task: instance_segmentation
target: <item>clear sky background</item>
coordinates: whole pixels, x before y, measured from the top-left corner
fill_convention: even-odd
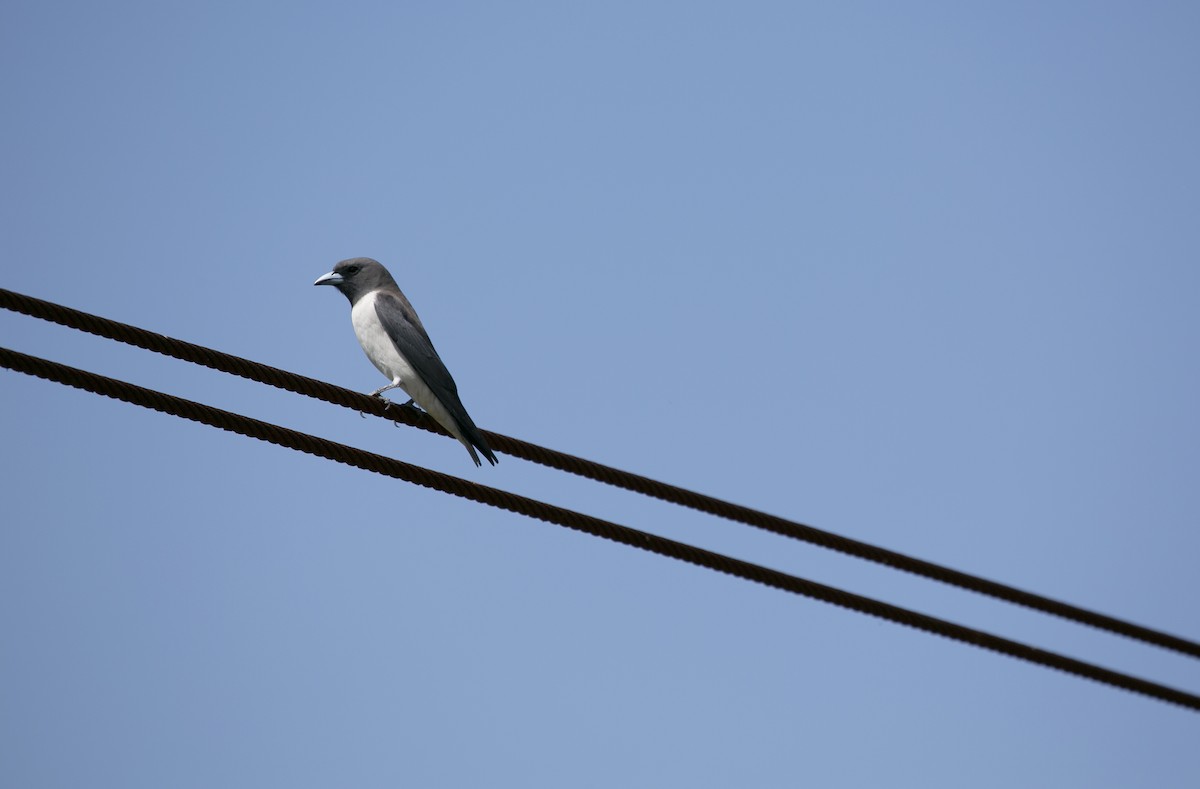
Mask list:
[[[414,303],[480,425],[1195,639],[1200,636],[1200,368],[1200,7],[1193,3],[941,2],[84,3],[7,1],[0,12],[2,286],[366,392],[384,383],[355,343],[344,297],[310,283],[342,257],[372,255],[387,264]],[[1200,716],[1189,711],[566,530],[11,372],[0,372],[0,785],[15,787],[621,787],[967,786],[1196,787]],[[455,442],[5,312],[4,345],[560,504],[1197,692],[1200,663],[508,458],[478,471]]]

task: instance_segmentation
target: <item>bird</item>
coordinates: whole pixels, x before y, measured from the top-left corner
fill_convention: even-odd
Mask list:
[[[453,378],[434,347],[418,315],[387,269],[379,262],[371,258],[359,257],[339,261],[331,271],[319,277],[313,284],[333,286],[347,297],[351,305],[352,324],[358,341],[368,358],[390,383],[369,394],[374,397],[383,397],[383,392],[399,387],[411,398],[404,406],[410,406],[414,401],[455,438],[465,446],[476,466],[482,466],[476,448],[494,466],[497,462],[496,456],[464,407]]]

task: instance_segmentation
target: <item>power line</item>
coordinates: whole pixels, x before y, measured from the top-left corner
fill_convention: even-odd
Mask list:
[[[826,548],[1190,656],[1200,659],[1200,643],[877,546],[608,466],[498,433],[482,431],[493,448],[509,455]],[[386,408],[384,401],[344,388],[174,338],[1,288],[0,307],[334,404],[444,435],[448,435],[432,418],[413,409]]]
[[[642,531],[307,434],[33,356],[0,347],[0,366],[158,411],[451,494],[710,569],[904,625],[1191,709],[1200,712],[1200,696],[920,613]]]

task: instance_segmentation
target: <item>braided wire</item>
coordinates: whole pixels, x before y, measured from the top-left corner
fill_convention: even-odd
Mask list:
[[[1146,643],[1200,659],[1200,643],[894,551],[615,468],[498,433],[481,431],[494,450],[546,466],[819,546]],[[317,399],[443,435],[449,434],[429,416],[414,409],[388,407],[385,401],[340,387],[219,351],[1,288],[0,307]]]
[[[1,347],[0,365],[13,370],[334,461],[471,500],[737,577],[876,617],[1200,712],[1200,696],[860,595],[557,506],[262,421]]]

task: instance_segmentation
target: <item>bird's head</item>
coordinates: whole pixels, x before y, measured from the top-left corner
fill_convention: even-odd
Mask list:
[[[334,286],[347,297],[352,305],[362,296],[380,287],[390,285],[395,288],[395,282],[385,267],[374,259],[361,257],[343,260],[335,265],[332,271],[321,276],[312,284]]]

